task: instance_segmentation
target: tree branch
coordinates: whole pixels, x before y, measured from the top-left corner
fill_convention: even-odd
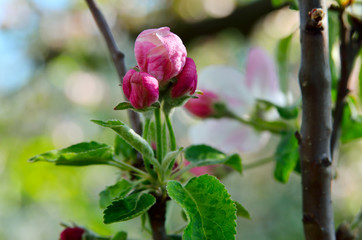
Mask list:
[[[85,0],[92,14],[95,21],[105,40],[118,74],[121,85],[122,83],[122,79],[126,72],[126,69],[124,59],[124,55],[118,48],[111,31],[102,13],[97,6],[93,0]],[[142,134],[142,128],[140,120],[138,113],[128,110],[128,114],[132,127],[137,134]]]
[[[328,29],[325,2],[325,0],[299,0],[300,12],[301,54],[301,64],[299,74],[299,81],[302,94],[303,109],[302,123],[300,135],[300,147],[302,178],[303,208],[303,217],[304,231],[306,240],[335,240],[333,212],[331,197],[331,185],[332,175],[331,171],[330,138],[332,129],[331,108],[331,84],[328,51]]]
[[[352,71],[354,62],[357,56],[362,43],[362,31],[360,30],[362,23],[360,22],[356,22],[357,26],[357,29],[352,28],[348,29],[345,19],[345,9],[333,6],[332,10],[338,11],[339,16],[340,30],[340,37],[341,41],[340,46],[340,56],[341,64],[340,77],[338,85],[336,104],[333,116],[334,121],[333,124],[333,128],[331,140],[331,152],[332,156],[335,149],[338,144],[336,144],[340,134],[340,127],[343,116],[345,104],[345,99],[349,92],[348,87],[348,83],[350,75]],[[358,38],[353,40],[351,38],[353,30],[359,31]],[[358,29],[358,24],[360,25]]]

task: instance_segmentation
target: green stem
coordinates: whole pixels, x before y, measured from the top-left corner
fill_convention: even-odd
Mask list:
[[[243,166],[243,170],[251,169],[257,167],[258,167],[273,161],[275,157],[271,156],[257,161],[255,161],[249,164],[244,164]]]
[[[270,131],[271,132],[275,134],[280,134],[286,132],[288,128],[287,124],[283,122],[273,122],[261,121],[257,119],[245,119],[240,117],[233,114],[228,117],[230,117],[240,122],[241,123],[252,126],[253,127],[258,130]],[[279,124],[279,126],[275,125],[278,124]]]
[[[165,113],[165,117],[168,130],[170,138],[171,150],[171,151],[175,151],[177,148],[175,135],[173,129],[171,120],[169,114]]]
[[[173,174],[172,173],[172,178],[176,178],[180,176],[184,173],[188,171],[194,167],[195,167],[191,162],[190,164],[184,167],[178,171]]]
[[[156,108],[154,112],[155,116],[156,130],[156,147],[157,145],[156,151],[157,155],[157,159],[159,162],[160,164],[162,161],[162,155],[163,157],[162,148],[162,130],[161,117],[161,113],[159,108]]]
[[[147,141],[149,129],[150,124],[151,120],[150,118],[145,118],[145,120],[143,132],[143,138]]]

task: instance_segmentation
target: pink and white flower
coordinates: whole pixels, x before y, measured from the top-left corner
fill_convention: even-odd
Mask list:
[[[230,67],[218,65],[210,66],[203,69],[199,75],[199,88],[210,91],[217,94],[219,101],[225,102],[229,109],[234,113],[240,116],[245,116],[252,111],[255,105],[256,99],[264,99],[275,103],[281,105],[285,102],[283,93],[279,89],[279,84],[275,65],[271,58],[260,48],[254,48],[249,51],[247,60],[245,77],[241,72]],[[256,132],[252,127],[242,124],[235,120],[227,118],[217,119],[209,118],[191,127],[189,134],[190,139],[193,144],[207,144],[227,153],[236,152],[250,152],[260,148],[268,139],[269,133],[265,132]]]

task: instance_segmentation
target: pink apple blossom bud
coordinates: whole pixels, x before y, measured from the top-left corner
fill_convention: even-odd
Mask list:
[[[195,167],[189,170],[189,172],[190,172],[196,176],[200,176],[206,174],[213,174],[213,169],[216,167],[214,166],[202,166],[198,167]],[[184,160],[185,167],[186,166],[190,164],[191,163],[186,160]]]
[[[158,100],[159,94],[158,88],[159,86],[157,79],[147,73],[142,72],[138,72],[131,68],[126,74],[123,79],[123,92],[134,108],[141,109],[149,106]]]
[[[198,95],[198,99],[191,99],[185,104],[185,108],[194,115],[199,117],[201,118],[205,118],[210,117],[216,113],[213,105],[214,105],[215,102],[218,102],[219,98],[215,93],[208,91],[203,91],[203,95]]]
[[[181,73],[176,77],[177,81],[171,90],[171,94],[172,98],[176,98],[186,95],[184,94],[188,94],[192,95],[195,91],[197,86],[197,74],[196,67],[195,63],[192,58],[186,58],[186,62],[184,67]]]
[[[181,40],[176,34],[172,33],[168,27],[162,27],[157,29],[149,29],[140,33],[137,38],[135,44],[135,56],[139,67],[142,72],[146,72],[150,74],[160,81],[161,84],[178,75],[182,70],[185,64],[187,54],[186,49]]]
[[[85,232],[85,230],[81,228],[77,227],[73,227],[73,228],[68,227],[61,232],[60,236],[60,240],[82,240],[82,236]]]

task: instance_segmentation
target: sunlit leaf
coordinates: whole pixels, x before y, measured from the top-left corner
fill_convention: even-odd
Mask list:
[[[184,187],[177,181],[169,181],[167,185],[167,189],[169,196],[179,204],[186,212],[189,221],[187,226],[184,231],[183,236],[183,240],[199,240],[203,239],[216,240],[234,240],[236,232],[236,208],[234,203],[231,199],[229,194],[222,183],[215,177],[207,175],[192,178]]]
[[[156,201],[155,197],[150,194],[144,193],[136,193],[130,195],[126,197],[115,201],[109,206],[105,209],[104,214],[104,222],[106,224],[115,222],[126,221],[134,218],[145,213],[148,209],[154,205]]]
[[[45,161],[52,162],[58,165],[81,166],[97,164],[108,164],[112,160],[113,156],[113,147],[108,145],[92,141],[93,142],[84,142],[73,145],[63,149],[50,151],[33,157],[29,159],[30,162]]]
[[[227,165],[231,167],[240,173],[242,173],[242,168],[241,157],[237,154],[228,155],[218,150],[207,145],[200,144],[202,145],[191,145],[185,149],[185,158],[190,162],[193,167],[212,165],[219,164],[223,164]]]

